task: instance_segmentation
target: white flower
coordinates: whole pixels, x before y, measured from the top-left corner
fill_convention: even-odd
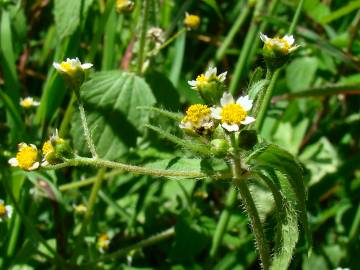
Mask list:
[[[209,69],[204,73],[206,74],[201,74],[197,76],[196,80],[194,80],[188,81],[188,83],[191,87],[192,89],[197,90],[198,90],[198,88],[207,84],[212,81],[215,81],[224,82],[226,78],[227,72],[224,72],[218,75],[217,74],[217,68],[215,67],[209,67]]]
[[[22,169],[30,171],[32,170],[36,170],[40,165],[39,161],[38,160],[38,151],[36,146],[32,144],[28,145],[25,143],[20,143],[18,146],[18,151],[16,155],[16,157],[12,158],[8,161],[9,164],[14,167],[18,167]]]
[[[5,205],[4,201],[0,199],[0,221],[4,220],[8,218],[12,218],[11,217],[13,213],[13,209],[12,206],[8,205]]]
[[[40,105],[40,102],[34,100],[33,97],[27,97],[23,99],[22,97],[20,100],[20,104],[23,108],[27,109],[32,107],[36,107]]]
[[[233,97],[230,93],[225,92],[222,97],[220,101],[221,107],[211,108],[211,114],[213,118],[220,120],[221,126],[225,129],[230,132],[234,132],[239,131],[241,125],[246,125],[251,123],[255,121],[255,117],[248,116],[248,112],[251,110],[253,103],[252,99],[251,101],[248,96],[241,96],[235,101]]]
[[[273,38],[269,38],[266,34],[260,33],[260,37],[261,39],[264,43],[266,48],[271,50],[276,49],[281,51],[286,54],[290,53],[297,49],[300,45],[294,45],[295,40],[293,36],[294,35],[286,35],[282,38],[277,37]]]
[[[56,70],[61,73],[65,73],[69,75],[73,75],[76,71],[80,70],[85,71],[83,70],[89,69],[94,65],[90,63],[84,63],[83,65],[77,57],[73,59],[67,58],[67,60],[60,63],[54,62],[53,65]]]

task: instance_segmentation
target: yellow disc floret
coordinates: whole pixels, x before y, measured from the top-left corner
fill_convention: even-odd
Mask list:
[[[0,217],[2,217],[6,216],[7,211],[5,205],[2,203],[0,203]]]
[[[71,63],[63,61],[60,65],[60,66],[64,71],[65,72],[69,74],[70,75],[75,73],[76,69]]]
[[[196,105],[192,105],[187,109],[185,119],[184,117],[184,121],[190,122],[194,125],[197,126],[201,124],[202,120],[210,115],[211,111],[209,107],[205,105],[201,104],[194,104]]]
[[[38,158],[38,151],[34,148],[30,146],[26,145],[21,147],[20,148],[16,156],[16,161],[17,159],[19,168],[27,170],[31,169],[32,166],[37,162]]]
[[[42,151],[45,156],[53,152],[54,152],[54,148],[50,140],[47,141],[43,144]]]
[[[275,47],[285,53],[287,53],[289,50],[291,46],[287,40],[283,38],[275,37],[276,38],[269,39],[265,44],[265,45],[268,49],[272,49]]]
[[[25,108],[29,108],[33,106],[33,100],[29,98],[25,98],[23,101],[22,99],[21,106]]]
[[[197,85],[200,86],[207,84],[209,80],[208,79],[204,74],[201,74],[197,76],[196,81]]]
[[[200,23],[200,17],[196,15],[188,14],[186,14],[184,21],[185,28],[186,27],[191,29],[195,29],[199,27]]]
[[[221,115],[221,122],[224,123],[229,124],[233,124],[240,125],[242,120],[243,121],[246,118],[247,114],[247,113],[241,105],[237,104],[227,104],[222,108]]]

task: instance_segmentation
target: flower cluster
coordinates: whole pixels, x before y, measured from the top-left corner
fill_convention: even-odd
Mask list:
[[[59,137],[57,129],[55,134],[51,136],[49,140],[44,143],[42,149],[42,155],[34,144],[19,143],[18,147],[18,151],[15,157],[14,157],[9,160],[9,164],[14,167],[18,167],[24,170],[29,171],[35,170],[42,166],[46,166],[50,164],[55,164],[59,162],[64,158],[68,158],[72,156],[72,151],[67,141]],[[42,162],[40,165],[41,157],[42,156]]]
[[[29,109],[33,107],[36,107],[40,105],[40,102],[33,99],[35,98],[31,97],[27,97],[23,99],[22,97],[20,100],[20,106],[24,108],[25,109]]]
[[[204,94],[203,89],[205,89],[213,82],[219,83],[211,88],[205,93],[212,94],[221,92],[222,94],[221,98],[217,99],[212,99],[213,106],[209,107],[208,105],[200,104],[191,105],[187,110],[185,116],[182,120],[179,126],[181,128],[188,131],[192,131],[199,134],[206,134],[215,128],[217,124],[220,124],[222,128],[229,132],[235,132],[240,130],[243,125],[249,124],[255,121],[254,117],[248,115],[248,114],[252,107],[253,103],[248,96],[242,96],[235,100],[231,94],[223,91],[224,87],[223,83],[226,78],[226,72],[217,75],[217,69],[215,68],[209,68],[205,73],[200,75],[194,80],[188,82],[192,89],[199,91],[203,98]],[[220,105],[216,105],[220,102]]]
[[[108,234],[106,233],[102,233],[104,234],[99,235],[97,242],[98,249],[100,253],[103,253],[109,249],[110,242],[110,238]]]

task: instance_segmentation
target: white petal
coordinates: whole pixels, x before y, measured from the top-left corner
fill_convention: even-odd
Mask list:
[[[37,170],[35,169],[39,168],[40,164],[39,162],[35,162],[29,169],[30,170]]]
[[[90,63],[83,63],[85,64],[81,64],[81,66],[85,71],[85,69],[89,69],[94,65]]]
[[[38,101],[34,101],[33,104],[33,106],[39,106],[40,104],[40,102]]]
[[[13,167],[17,167],[18,166],[18,162],[16,158],[12,158],[7,162]]]
[[[8,205],[5,206],[6,212],[6,214],[8,218],[12,218],[11,217],[13,213],[13,209],[12,206]]]
[[[237,100],[236,103],[240,105],[241,105],[242,108],[246,111],[248,111],[252,108],[253,102],[254,101],[250,100],[248,95],[244,96],[240,96]]]
[[[293,35],[286,35],[282,38],[287,41],[290,46],[295,43],[293,42],[295,41]]]
[[[224,123],[220,125],[225,129],[230,132],[235,132],[239,130],[239,126],[235,124],[231,124],[231,125]]]
[[[221,117],[221,113],[222,109],[219,107],[212,107],[210,108],[211,112],[211,116],[216,119],[219,119],[220,121]]]
[[[56,62],[55,63],[54,61],[53,66],[56,70],[60,70],[61,68],[60,64]]]
[[[265,43],[270,39],[267,37],[268,36],[262,33],[260,33],[260,39]]]
[[[188,84],[193,87],[196,87],[197,83],[197,81],[195,80],[190,80],[192,81],[188,81]]]
[[[234,99],[230,93],[226,92],[224,92],[222,98],[220,99],[220,103],[223,107],[224,106],[228,104],[232,104],[235,103],[234,100]]]
[[[217,68],[215,67],[209,67],[207,71],[205,73],[205,77],[208,78],[209,78],[213,75],[215,75],[216,77],[217,72]]]
[[[180,128],[183,129],[192,129],[193,127],[191,123],[189,122],[181,122],[179,125]]]
[[[251,123],[255,121],[255,118],[250,116],[247,116],[242,122],[241,120],[241,124],[246,125]]]
[[[35,150],[37,150],[37,149],[36,145],[32,144],[29,145]]]
[[[292,46],[289,50],[290,53],[296,50],[300,47],[302,46],[300,45],[296,45]]]
[[[42,164],[41,162],[41,167],[45,167],[49,165],[49,162],[46,160],[44,158]]]
[[[218,75],[218,78],[220,82],[221,82],[225,81],[227,73],[227,72],[228,71],[224,72]]]

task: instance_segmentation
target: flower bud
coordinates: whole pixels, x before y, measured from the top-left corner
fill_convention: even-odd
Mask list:
[[[261,33],[260,36],[261,40],[264,42],[263,53],[266,63],[268,68],[272,71],[279,68],[285,64],[288,60],[292,52],[296,50],[300,45],[294,45],[294,37],[291,35],[286,35],[282,38],[277,37],[273,38],[270,38],[265,35]]]
[[[59,137],[58,134],[57,129],[56,132],[49,140],[45,142],[42,148],[43,158],[42,166],[45,166],[49,164],[55,164],[61,162],[64,158],[68,159],[73,157],[73,152],[70,146],[69,142]]]
[[[211,67],[204,73],[206,74],[201,74],[197,76],[196,80],[188,81],[188,84],[193,88],[191,89],[197,90],[202,98],[207,104],[212,105],[218,104],[222,96],[226,89],[224,82],[225,81],[227,72],[222,73],[217,76],[217,67],[211,68]]]
[[[53,62],[54,67],[64,79],[67,85],[72,89],[78,89],[84,81],[85,79],[85,71],[93,66],[91,63],[87,63],[81,64],[81,63],[78,58],[72,59],[67,58],[67,60],[60,63]]]
[[[223,139],[215,139],[213,140],[212,140],[210,144],[211,144],[211,150],[214,154],[216,156],[225,156],[227,153],[229,149],[229,145],[227,141]]]
[[[135,5],[133,1],[127,0],[117,0],[116,3],[116,11],[119,13],[129,13],[133,11]]]
[[[246,150],[250,150],[251,149],[256,145],[257,141],[257,134],[255,130],[244,130],[240,131],[238,141],[239,143],[239,147]]]
[[[186,12],[184,22],[184,26],[189,30],[193,29],[197,29],[199,27],[200,23],[201,20],[199,16],[187,13]]]

